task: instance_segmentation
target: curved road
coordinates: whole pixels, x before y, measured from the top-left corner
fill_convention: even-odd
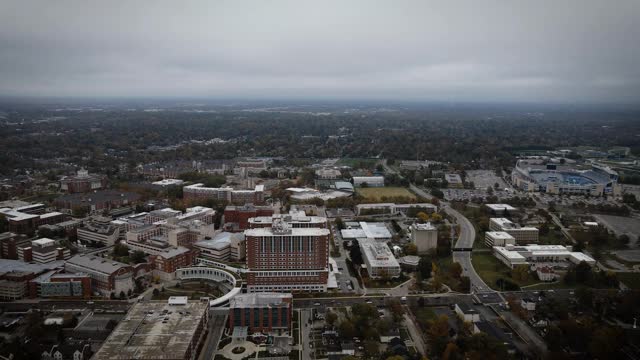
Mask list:
[[[453,249],[471,249],[475,240],[476,234],[474,226],[467,218],[457,211],[441,200],[441,208],[449,215],[453,217],[460,228],[458,239]],[[471,260],[472,251],[453,251],[453,260],[461,264],[463,268],[463,275],[469,277],[471,285],[471,292],[494,292],[478,275],[473,267]],[[424,198],[429,199],[433,197],[417,186],[410,184],[411,190]]]

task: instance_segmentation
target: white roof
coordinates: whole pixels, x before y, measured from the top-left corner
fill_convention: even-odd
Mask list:
[[[498,252],[503,256],[511,261],[520,261],[524,262],[526,260],[524,256],[523,256],[519,253],[518,252],[509,250],[504,247],[501,247],[495,246],[493,247],[494,251]]]
[[[324,236],[329,235],[329,230],[322,228],[290,228],[290,233],[285,233],[281,234],[277,233],[273,233],[272,228],[265,227],[267,228],[259,228],[249,229],[244,232],[245,236],[255,236],[253,237],[262,236]]]
[[[216,234],[214,238],[210,240],[205,240],[199,241],[193,245],[200,247],[212,249],[219,250],[223,249],[231,245],[232,239],[236,239],[241,240],[244,238],[244,234],[240,233],[221,232],[221,233]]]
[[[184,183],[184,181],[179,179],[165,179],[151,183],[154,185],[164,186],[175,185],[179,185]]]
[[[360,222],[360,225],[364,233],[367,238],[383,239],[393,237],[389,231],[384,223],[374,223]]]
[[[487,207],[495,211],[503,211],[505,210],[510,211],[517,210],[516,208],[508,204],[486,204]]]
[[[575,262],[579,262],[584,261],[588,263],[594,263],[597,261],[596,260],[589,256],[581,252],[572,252],[570,253],[571,259],[572,257]]]
[[[507,232],[499,231],[489,231],[485,233],[486,235],[493,239],[498,239],[511,240],[515,238]]]
[[[171,296],[170,298],[169,296],[168,303],[170,305],[186,305],[188,302],[188,297],[186,296]]]
[[[420,231],[425,231],[436,230],[436,228],[429,222],[425,223],[415,223],[412,225],[412,229]]]
[[[54,240],[47,238],[43,238],[39,239],[32,241],[32,245],[36,245],[42,247],[53,245],[55,242]]]
[[[400,267],[398,262],[389,248],[386,244],[377,242],[372,239],[362,239],[359,243],[361,249],[363,254],[367,258],[367,262],[373,267]]]
[[[1,207],[0,212],[1,213],[5,215],[10,219],[12,220],[19,221],[36,218],[40,215],[36,215],[24,213],[18,211],[10,208],[2,208]]]
[[[514,226],[514,223],[508,219],[506,218],[491,218],[490,221],[495,223],[499,226],[504,228],[505,227],[509,228]]]

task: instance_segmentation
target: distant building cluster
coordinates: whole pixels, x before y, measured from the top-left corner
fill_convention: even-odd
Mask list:
[[[99,213],[129,205],[136,204],[141,198],[140,194],[133,192],[123,192],[115,190],[100,190],[92,192],[67,194],[54,199],[54,204],[59,210],[71,213],[75,210],[81,210],[90,213]]]
[[[264,204],[264,185],[256,185],[253,190],[235,190],[230,187],[224,187],[216,188],[206,187],[202,184],[194,184],[183,187],[183,192],[184,200],[188,202],[196,200],[209,199],[225,201],[231,204],[243,205],[248,203],[257,204]]]

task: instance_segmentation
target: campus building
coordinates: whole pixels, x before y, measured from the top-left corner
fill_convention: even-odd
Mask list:
[[[506,216],[513,213],[517,211],[517,208],[514,207],[508,204],[486,204],[485,206],[489,211],[491,214],[501,216]]]
[[[486,231],[485,234],[485,243],[487,247],[499,246],[516,245],[516,239],[508,233],[503,231]]]
[[[77,239],[82,242],[99,243],[108,246],[112,246],[117,242],[121,235],[121,228],[117,224],[113,224],[110,218],[100,216],[96,216],[85,222],[83,227],[79,227],[76,229],[77,235]]]
[[[491,231],[500,232],[505,232],[514,237],[517,244],[524,244],[537,243],[539,240],[539,230],[534,227],[522,227],[505,218],[491,218],[490,220],[489,227]]]
[[[327,188],[333,185],[337,181],[341,180],[342,176],[341,171],[337,169],[327,168],[323,168],[315,171],[315,180],[314,182],[316,187],[321,188]]]
[[[72,193],[84,193],[105,188],[107,184],[107,180],[106,177],[92,174],[89,174],[88,170],[80,169],[75,176],[65,176],[60,182],[60,189],[65,192]]]
[[[63,299],[75,298],[90,299],[92,294],[91,278],[89,275],[81,273],[61,273],[57,269],[43,274],[33,279],[28,282],[29,298],[65,298]]]
[[[581,252],[573,252],[571,247],[567,247],[560,245],[536,245],[516,246],[508,245],[504,247],[494,245],[493,249],[494,255],[506,265],[511,268],[520,265],[528,265],[534,268],[543,266],[565,268],[571,264],[577,264],[583,261],[592,266],[596,265],[596,260]]]
[[[215,235],[212,239],[207,239],[196,242],[194,246],[200,253],[200,257],[221,262],[239,261],[245,259],[246,253],[246,244],[244,234],[240,233],[220,232]]]
[[[241,232],[249,228],[249,220],[250,218],[270,216],[273,215],[274,211],[272,207],[266,206],[256,206],[252,204],[246,204],[241,206],[232,206],[232,205],[225,207],[224,214],[224,227],[225,231],[234,232]]]
[[[91,214],[97,213],[135,204],[141,199],[140,195],[134,192],[122,192],[114,190],[99,190],[94,192],[68,194],[60,196],[54,200],[54,204],[57,208],[70,213],[75,210],[79,209]]]
[[[57,260],[65,260],[70,258],[71,254],[68,248],[57,246],[55,240],[46,238],[42,238],[37,240],[31,241],[30,245],[24,245],[17,248],[18,255],[18,259],[24,262],[33,262],[43,264],[53,262]]]
[[[437,228],[428,222],[424,224],[415,223],[410,227],[411,233],[411,241],[417,246],[417,250],[419,255],[423,255],[427,254],[432,250],[437,248],[438,237]]]
[[[407,214],[412,208],[418,210],[423,211],[428,214],[436,213],[438,209],[436,205],[429,203],[396,204],[394,203],[373,203],[369,204],[360,204],[356,205],[356,215],[366,215],[369,213],[376,213],[395,214],[400,213]]]
[[[128,293],[128,291],[134,289],[134,269],[128,265],[93,255],[76,255],[65,262],[65,271],[69,273],[86,273],[91,279],[93,291],[106,296],[113,294],[117,295],[121,292]]]
[[[20,235],[10,232],[5,232],[0,234],[0,257],[4,259],[9,259],[18,260],[18,247],[29,244],[30,242],[29,238],[24,235]]]
[[[44,204],[34,204],[29,206],[14,208],[0,208],[0,214],[4,215],[8,224],[8,230],[11,232],[20,234],[33,233],[39,226],[59,223],[65,221],[67,217],[65,214],[58,212],[53,212],[43,213],[39,211],[35,212],[29,210],[33,210],[33,207],[44,209]]]
[[[253,190],[235,190],[230,187],[223,187],[217,188],[205,187],[203,184],[199,183],[183,187],[183,192],[184,200],[187,202],[200,199],[211,199],[223,201],[233,204],[243,205],[248,203],[257,204],[264,204],[264,185],[256,185]]]
[[[385,243],[380,243],[372,239],[361,239],[359,242],[359,246],[370,278],[391,278],[398,277],[401,272],[400,265],[389,248]]]
[[[280,292],[303,291],[324,292],[327,288],[329,266],[328,262],[329,250],[329,230],[324,228],[294,228],[282,219],[278,218],[273,220],[272,227],[249,229],[245,231],[247,251],[247,288],[249,292],[275,291]]]
[[[341,229],[341,235],[343,239],[347,240],[370,239],[374,239],[380,242],[387,242],[392,240],[392,236],[385,223],[379,222],[345,222],[346,229]]]
[[[456,188],[460,189],[464,187],[464,184],[460,175],[458,174],[453,173],[449,173],[444,175],[447,182],[449,188]]]
[[[292,320],[292,295],[287,293],[274,293],[266,292],[262,293],[240,294],[231,299],[229,303],[229,327],[231,332],[236,327],[246,327],[252,332],[257,332],[270,333],[276,331],[290,331]]]
[[[300,211],[291,210],[288,214],[274,214],[270,216],[261,216],[248,219],[248,224],[250,229],[259,228],[270,227],[275,220],[281,219],[293,228],[327,228],[327,220],[325,217],[315,216],[307,216],[305,212],[300,210]]]

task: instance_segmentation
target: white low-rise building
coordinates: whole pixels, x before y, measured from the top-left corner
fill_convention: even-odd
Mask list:
[[[366,267],[370,278],[382,278],[386,277],[391,278],[399,276],[401,272],[400,265],[387,245],[383,243],[380,243],[373,239],[361,239],[359,244]]]
[[[577,264],[583,261],[592,266],[596,265],[596,260],[581,252],[573,252],[571,248],[560,245],[544,245],[530,244],[532,245],[518,246],[508,245],[504,247],[498,246],[493,246],[494,255],[509,267],[512,268],[518,265],[529,265],[534,269],[538,266],[567,266],[570,264]]]
[[[499,215],[505,215],[517,211],[517,208],[514,207],[508,204],[486,204],[485,206],[493,213]]]
[[[516,239],[507,232],[499,231],[487,231],[485,234],[485,244],[489,247],[498,246],[515,245]]]
[[[194,247],[199,250],[202,257],[216,261],[226,262],[233,261],[239,261],[245,258],[246,252],[245,237],[243,233],[238,233],[222,232],[215,235],[213,239],[200,241],[195,243]]]
[[[491,218],[490,220],[489,227],[491,231],[506,232],[515,238],[516,243],[520,244],[524,244],[537,243],[539,240],[539,230],[534,227],[522,227],[505,218]]]
[[[374,222],[361,222],[357,223],[347,223],[347,229],[341,230],[342,238],[346,240],[359,239],[374,239],[380,242],[386,242],[392,240],[392,235],[384,223]]]
[[[474,309],[469,305],[465,303],[456,303],[454,308],[457,315],[461,317],[464,322],[468,322],[473,323],[480,321],[480,316],[479,312]]]

